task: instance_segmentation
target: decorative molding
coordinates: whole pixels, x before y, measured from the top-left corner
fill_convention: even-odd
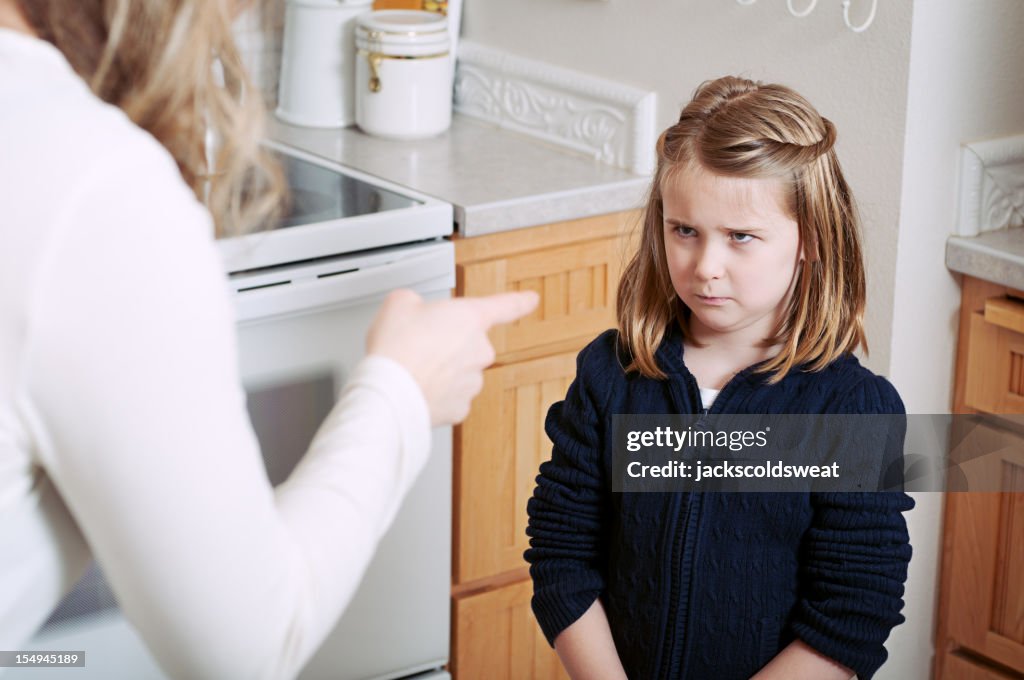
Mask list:
[[[656,94],[548,64],[511,55],[464,40],[460,42],[454,92],[454,107],[457,112],[535,137],[591,156],[596,160],[645,175],[654,171],[655,118]]]
[[[1015,136],[963,145],[961,155],[959,216],[956,233],[960,236],[976,236],[982,233],[1024,224],[1024,135]]]

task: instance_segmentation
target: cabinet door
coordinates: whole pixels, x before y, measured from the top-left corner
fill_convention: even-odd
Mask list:
[[[954,655],[948,655],[944,665],[940,680],[1013,680],[1014,677]]]
[[[966,377],[965,402],[970,407],[990,413],[1024,413],[1024,303],[1008,297],[998,297],[986,300],[984,310],[975,312],[971,315]]]
[[[519,290],[535,290],[541,297],[540,305],[532,314],[514,323],[500,326],[491,331],[491,338],[500,362],[522,359],[524,351],[528,355],[551,354],[544,347],[575,340],[584,341],[615,325],[616,293],[621,270],[627,256],[625,236],[616,236],[471,263],[458,265],[459,289],[463,295],[472,296]]]
[[[453,619],[456,623],[453,639],[452,656],[452,670],[455,680],[569,680],[556,654],[547,643],[531,611],[532,582],[527,580],[493,590],[454,599]]]
[[[1009,440],[1006,433],[985,425],[977,425],[971,436],[979,438],[990,437],[999,447],[985,446],[991,451],[986,460],[974,459],[971,464],[985,465],[986,488],[1003,488],[1005,493],[987,492],[949,493],[947,498],[947,523],[947,545],[950,572],[948,580],[949,600],[948,634],[957,644],[1011,668],[1024,672],[1024,513],[1024,438],[1003,446]],[[968,464],[963,466],[968,477],[974,475]],[[993,475],[998,475],[998,485],[993,483]],[[959,454],[955,447],[954,458]]]
[[[483,389],[474,402],[470,415],[456,431],[455,468],[454,582],[458,584],[524,567],[523,552],[528,546],[525,530],[527,521],[526,504],[532,495],[540,463],[550,458],[551,444],[542,427],[550,404],[563,398],[575,374],[575,351],[558,355],[492,368],[485,372]]]

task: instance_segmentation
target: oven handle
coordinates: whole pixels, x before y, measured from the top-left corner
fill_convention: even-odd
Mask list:
[[[285,284],[240,291],[233,291],[236,311],[236,321],[243,323],[331,308],[351,306],[381,299],[389,292],[398,288],[410,288],[422,293],[451,290],[455,286],[454,247],[450,242],[442,242],[425,250],[381,264],[356,269],[348,272],[293,280]]]

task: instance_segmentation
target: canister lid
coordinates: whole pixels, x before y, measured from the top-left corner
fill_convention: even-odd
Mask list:
[[[442,34],[447,32],[448,22],[447,17],[438,13],[416,10],[377,10],[362,15],[357,19],[359,27],[369,32],[375,32],[387,36],[410,36],[414,35],[423,36],[431,34]]]
[[[371,6],[374,0],[285,0],[286,4],[294,6],[301,6],[321,8],[347,8]]]
[[[447,17],[432,12],[413,10],[379,10],[365,13],[357,17],[356,44],[359,49],[386,55],[409,56],[441,55],[449,52],[450,38],[447,28]]]

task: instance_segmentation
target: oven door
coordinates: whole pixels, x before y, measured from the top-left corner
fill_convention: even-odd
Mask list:
[[[306,272],[302,266],[286,271],[290,284],[251,288],[273,282],[261,275],[231,277],[238,297],[240,359],[252,422],[261,445],[271,482],[276,485],[285,479],[303,453],[364,350],[365,334],[386,292],[398,287],[414,288],[429,300],[447,298],[454,283],[454,256],[451,243],[441,242],[423,246],[405,247],[357,257],[332,258]],[[389,532],[384,536],[359,588],[337,626],[299,677],[310,680],[392,678],[441,667],[448,662],[451,531],[451,427],[433,430],[433,447],[428,463],[408,495]]]
[[[281,483],[299,460],[358,360],[363,356],[366,331],[387,291],[400,287],[412,288],[428,299],[447,299],[454,284],[454,251],[450,242],[436,241],[235,274],[230,277],[238,319],[240,366],[252,421],[272,484]],[[309,680],[383,680],[434,670],[430,678],[448,677],[440,668],[448,662],[451,531],[451,427],[432,431],[432,453],[381,543],[358,589],[339,622],[299,677]],[[139,680],[164,678],[133,628],[125,621],[95,564],[26,649],[86,651],[86,668],[75,669],[76,678]],[[67,670],[34,668],[0,671],[1,678],[65,678]]]

